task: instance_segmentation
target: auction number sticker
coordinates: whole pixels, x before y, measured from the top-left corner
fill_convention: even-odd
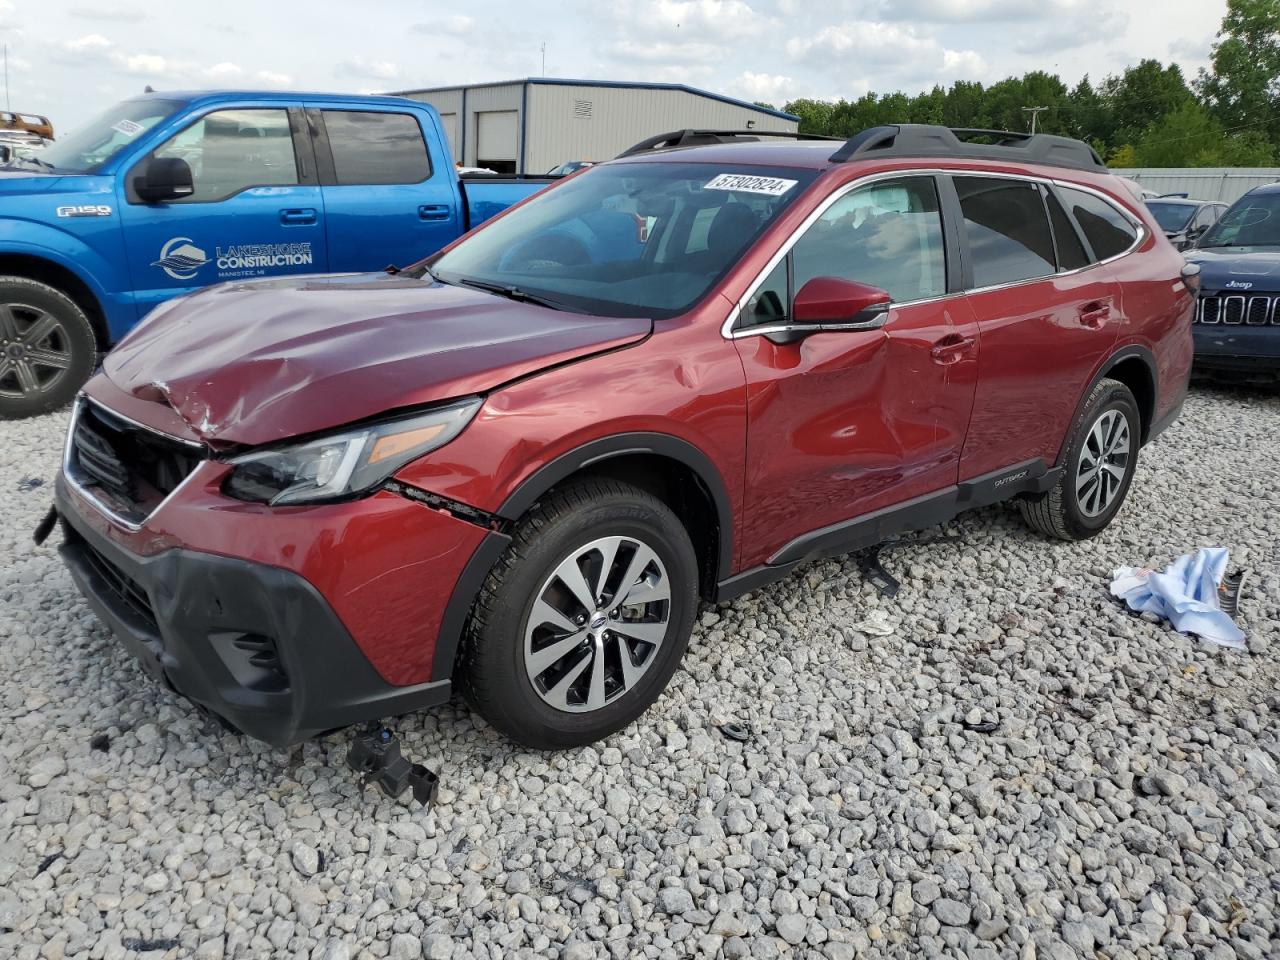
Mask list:
[[[111,129],[125,136],[132,138],[136,136],[143,131],[144,127],[136,122],[128,119],[122,119],[113,125]]]
[[[703,189],[753,193],[780,197],[794,187],[799,181],[773,177],[742,174],[733,174],[725,173],[717,176],[706,184]]]

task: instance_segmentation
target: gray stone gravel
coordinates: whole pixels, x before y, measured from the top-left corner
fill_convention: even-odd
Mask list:
[[[511,747],[458,704],[399,721],[406,750],[442,773],[441,801],[433,812],[359,791],[344,765],[340,736],[284,753],[227,733],[142,675],[78,598],[52,547],[33,548],[29,533],[47,506],[66,414],[0,426],[0,957],[308,958],[753,957],[1262,958],[1280,956],[1280,696],[1280,396],[1197,389],[1177,427],[1145,452],[1131,499],[1115,525],[1088,544],[1049,543],[1028,532],[1009,508],[984,509],[947,526],[964,540],[911,546],[886,554],[904,589],[894,600],[879,598],[847,559],[818,563],[755,595],[702,612],[685,667],[653,711],[608,743],[552,756]],[[1125,613],[1105,595],[1109,570],[1220,542],[1256,574],[1242,610],[1250,652],[1226,652]],[[734,743],[715,728],[729,719],[749,725],[752,739]],[[868,621],[893,628],[882,638],[855,629]],[[994,732],[971,732],[965,723],[997,722]]]

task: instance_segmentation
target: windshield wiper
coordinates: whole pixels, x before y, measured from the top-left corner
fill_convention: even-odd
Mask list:
[[[1236,247],[1275,246],[1280,246],[1280,241],[1249,242],[1245,243],[1233,241],[1231,242],[1204,244],[1199,245],[1199,249],[1213,248]]]
[[[556,301],[522,290],[514,285],[509,285],[470,278],[458,278],[458,283],[506,297],[514,301],[534,304],[560,311],[569,310],[565,305]]]

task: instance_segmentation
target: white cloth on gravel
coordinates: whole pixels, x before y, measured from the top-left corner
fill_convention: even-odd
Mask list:
[[[1218,605],[1218,589],[1224,576],[1229,554],[1225,547],[1208,547],[1179,557],[1161,573],[1144,568],[1121,567],[1114,571],[1110,589],[1113,596],[1123,599],[1132,611],[1150,613],[1169,620],[1176,630],[1197,635],[1208,641],[1237,649],[1244,649],[1245,634]]]

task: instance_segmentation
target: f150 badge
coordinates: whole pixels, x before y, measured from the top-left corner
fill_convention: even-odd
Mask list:
[[[111,216],[113,211],[110,205],[100,204],[102,205],[74,205],[60,206],[56,208],[56,216],[60,218],[99,217]]]
[[[1253,282],[1233,280],[1228,282],[1223,285],[1223,289],[1247,290],[1252,288]]]

